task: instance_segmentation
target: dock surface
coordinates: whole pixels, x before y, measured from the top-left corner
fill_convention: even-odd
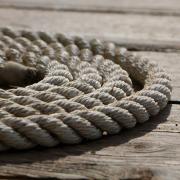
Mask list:
[[[122,131],[119,135],[107,136],[102,139],[77,145],[69,146],[65,145],[54,148],[41,148],[25,151],[0,152],[0,179],[93,179],[152,180],[176,180],[180,179],[180,22],[180,0],[164,0],[160,1],[154,0],[78,0],[31,0],[27,1],[23,0],[0,0],[0,27],[10,26],[16,29],[29,29],[34,31],[41,30],[54,33],[60,32],[72,35],[80,35],[89,38],[97,38],[113,42],[121,46],[124,46],[137,54],[155,61],[164,68],[171,74],[173,87],[172,100],[164,110],[157,116],[152,118],[146,123],[139,125],[132,129]]]

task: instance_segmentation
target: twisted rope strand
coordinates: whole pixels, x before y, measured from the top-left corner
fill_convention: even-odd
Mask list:
[[[38,145],[49,147],[55,146],[61,143],[72,144],[81,143],[84,139],[89,140],[99,139],[104,134],[116,134],[120,132],[122,128],[132,128],[138,123],[142,123],[148,120],[152,116],[157,115],[166,105],[171,96],[172,87],[169,75],[155,63],[142,58],[131,53],[124,48],[121,48],[112,43],[102,42],[96,39],[88,41],[80,37],[69,37],[59,33],[53,36],[45,32],[15,31],[9,28],[3,28],[0,32],[0,64],[4,64],[8,61],[14,61],[33,68],[46,72],[44,77],[41,81],[25,87],[20,87],[7,90],[0,89],[0,150],[4,151],[12,148],[17,149],[27,149],[32,148]],[[135,90],[131,77],[140,83],[143,88],[139,91]]]

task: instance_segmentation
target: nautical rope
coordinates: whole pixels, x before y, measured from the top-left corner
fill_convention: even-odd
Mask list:
[[[69,37],[60,33],[53,35],[43,32],[15,31],[8,28],[3,28],[0,32],[0,62],[11,61],[15,61],[26,65],[32,67],[40,68],[46,70],[46,74],[44,78],[37,83],[25,87],[21,87],[5,90],[0,88],[0,151],[13,148],[18,149],[28,149],[39,145],[47,147],[52,147],[62,143],[71,144],[81,143],[84,140],[92,140],[100,138],[105,134],[116,134],[120,132],[122,128],[132,128],[138,123],[142,123],[148,120],[151,116],[155,116],[166,106],[171,94],[171,85],[169,75],[155,63],[131,53],[124,48],[119,47],[112,43],[102,42],[96,39],[88,41],[80,37]],[[136,81],[142,86],[141,90],[135,91],[131,78]]]

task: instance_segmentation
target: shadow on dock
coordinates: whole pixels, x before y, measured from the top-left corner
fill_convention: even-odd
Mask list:
[[[10,164],[19,164],[26,163],[24,164],[33,163],[39,163],[45,161],[61,160],[62,159],[68,156],[79,156],[86,153],[95,154],[97,153],[95,152],[101,150],[104,148],[115,146],[120,146],[125,143],[127,143],[131,140],[145,135],[146,133],[150,132],[155,129],[158,125],[159,124],[165,122],[170,113],[171,109],[171,105],[169,104],[160,114],[156,116],[151,118],[149,121],[143,124],[139,124],[135,127],[131,129],[126,130],[128,129],[123,130],[119,135],[106,136],[98,140],[85,142],[81,144],[77,145],[59,145],[58,147],[50,148],[37,147],[37,148],[30,150],[17,151],[13,150],[5,152],[1,152],[0,157],[0,167],[1,165]]]

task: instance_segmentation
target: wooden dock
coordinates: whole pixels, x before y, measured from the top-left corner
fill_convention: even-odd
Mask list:
[[[172,75],[173,87],[172,100],[165,110],[163,110],[159,116],[151,118],[149,122],[138,126],[132,129],[123,131],[118,135],[106,137],[100,140],[95,141],[73,146],[64,146],[48,149],[43,148],[26,151],[0,152],[0,179],[92,179],[153,180],[176,180],[180,179],[180,82],[180,0],[164,0],[160,1],[154,0],[78,0],[31,0],[27,1],[19,0],[0,0],[0,26],[10,26],[16,29],[44,30],[50,32],[61,32],[72,35],[77,34],[88,38],[93,37],[112,41],[119,45],[124,46],[140,55],[156,61],[168,71]]]

